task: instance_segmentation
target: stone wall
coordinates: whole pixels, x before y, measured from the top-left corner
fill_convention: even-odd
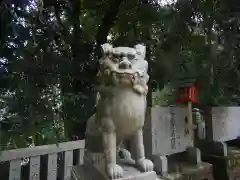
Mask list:
[[[235,139],[239,136],[240,136],[240,107],[213,107],[212,110],[212,136],[214,141],[227,141]]]
[[[156,155],[169,155],[185,151],[187,147],[193,145],[190,136],[186,132],[187,111],[187,107],[154,107],[148,110],[146,121],[145,120],[144,137],[145,149],[147,156]]]
[[[193,144],[190,137],[186,132],[186,127],[187,107],[152,107],[147,110],[147,115],[145,123],[144,132],[144,140],[146,152],[147,156],[156,155],[169,155],[185,151],[188,146],[192,146]],[[208,108],[202,108],[202,113],[206,122],[206,139],[213,141],[227,141],[237,139],[240,135],[240,107],[212,107]]]

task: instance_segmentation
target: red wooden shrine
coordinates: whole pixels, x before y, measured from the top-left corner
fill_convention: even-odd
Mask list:
[[[188,80],[188,82],[184,81],[186,82],[180,84],[177,91],[177,97],[176,101],[179,102],[183,103],[186,102],[190,101],[193,102],[199,102],[199,100],[197,98],[197,89],[198,85],[197,80]]]

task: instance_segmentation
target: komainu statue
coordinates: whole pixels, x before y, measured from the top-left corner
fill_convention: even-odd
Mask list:
[[[110,44],[102,44],[103,57],[99,61],[100,65],[100,69],[97,76],[100,84],[97,89],[98,93],[98,99],[96,107],[96,112],[89,120],[87,124],[86,137],[86,152],[103,152],[105,163],[106,173],[110,179],[117,179],[123,176],[123,168],[117,164],[117,160],[121,143],[128,138],[130,141],[133,158],[132,159],[130,151],[124,150],[125,158],[130,159],[134,161],[136,167],[143,172],[153,171],[153,163],[149,160],[145,158],[145,154],[143,140],[143,134],[142,129],[144,125],[146,105],[146,97],[148,90],[147,83],[149,79],[147,72],[148,64],[145,58],[146,49],[145,46],[138,44],[134,48],[124,47],[117,47],[113,48]]]

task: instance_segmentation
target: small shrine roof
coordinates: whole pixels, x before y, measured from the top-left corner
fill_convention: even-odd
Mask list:
[[[187,78],[182,78],[178,80],[178,87],[182,87],[189,86],[196,84],[197,80],[196,78],[190,77],[185,77]]]

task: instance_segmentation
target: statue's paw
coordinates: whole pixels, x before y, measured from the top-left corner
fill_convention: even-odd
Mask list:
[[[110,179],[117,179],[122,177],[123,175],[123,171],[122,167],[116,164],[111,164],[109,165],[108,165],[107,169],[107,173]]]
[[[122,148],[119,150],[119,155],[121,159],[127,160],[132,159],[131,157],[131,153],[127,150]]]
[[[132,165],[136,164],[134,163],[136,162],[132,159],[131,154],[128,150],[121,148],[119,151],[119,156],[120,160],[127,164]]]
[[[139,170],[144,171],[142,172],[146,172],[153,171],[154,166],[152,162],[153,161],[151,161],[147,159],[141,159],[137,161],[136,164]]]

